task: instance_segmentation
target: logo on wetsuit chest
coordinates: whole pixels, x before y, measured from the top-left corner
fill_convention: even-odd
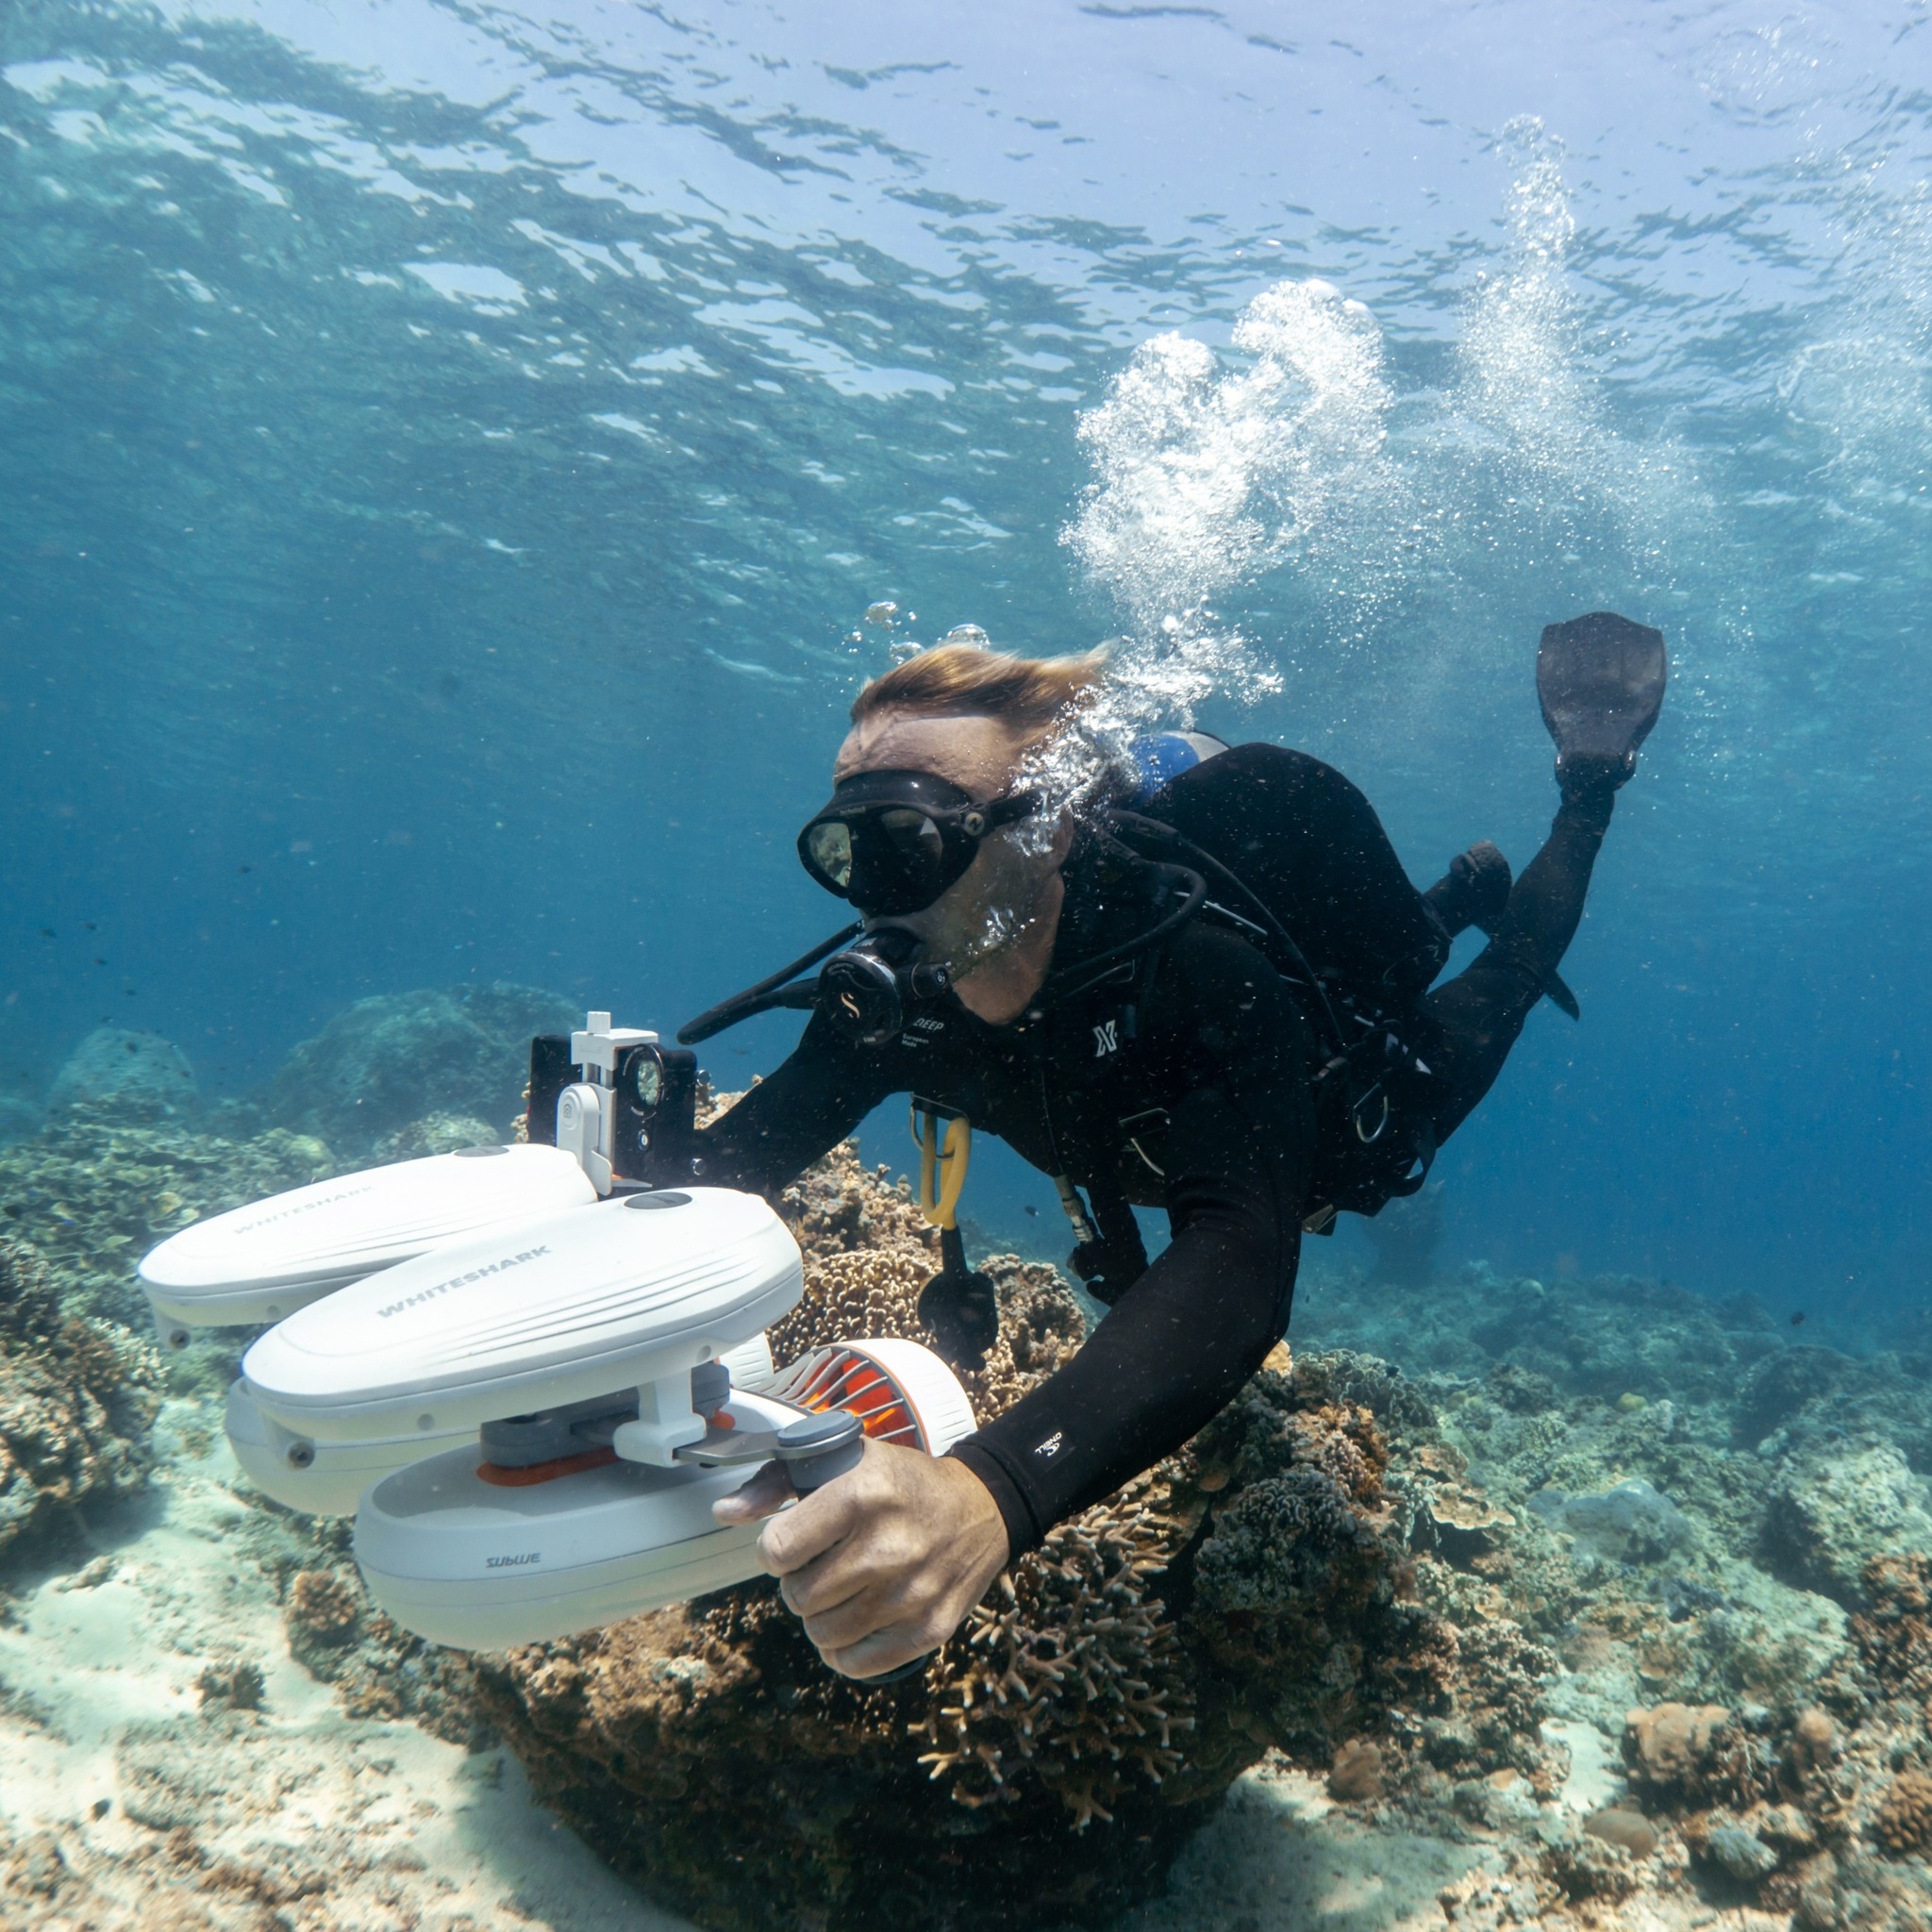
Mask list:
[[[1110,1056],[1119,1050],[1118,1028],[1118,1018],[1092,1025],[1096,1047],[1095,1058],[1100,1058]]]

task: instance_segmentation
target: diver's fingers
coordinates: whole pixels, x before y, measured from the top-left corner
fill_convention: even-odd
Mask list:
[[[904,1512],[864,1507],[860,1499],[850,1533],[805,1562],[781,1573],[781,1592],[787,1605],[804,1618],[827,1610],[870,1589],[896,1589],[901,1578],[936,1574],[931,1550],[920,1524]],[[764,1539],[769,1541],[778,1524],[790,1524],[811,1506],[811,1499],[767,1526]],[[774,1568],[768,1556],[767,1569]]]
[[[759,1539],[759,1555],[769,1574],[784,1577],[835,1547],[858,1526],[876,1499],[876,1485],[871,1468],[881,1445],[867,1440],[859,1466],[802,1498],[798,1507],[769,1522]]]
[[[713,1520],[722,1524],[744,1524],[772,1516],[796,1494],[784,1465],[774,1462],[763,1465],[742,1487],[712,1504]]]
[[[809,1641],[827,1657],[884,1629],[916,1623],[935,1607],[941,1591],[924,1572],[874,1580],[843,1600],[803,1615],[803,1627]]]
[[[918,1623],[897,1623],[873,1633],[843,1648],[831,1650],[821,1648],[821,1657],[831,1669],[849,1677],[864,1679],[879,1676],[937,1649],[949,1632],[935,1633],[924,1624]]]
[[[876,1583],[875,1566],[862,1559],[852,1561],[849,1547],[842,1545],[781,1576],[779,1583],[781,1600],[800,1618],[824,1613],[860,1595]]]
[[[758,1545],[762,1563],[769,1574],[785,1578],[835,1549],[858,1524],[859,1511],[839,1493],[844,1484],[843,1478],[802,1499],[796,1507],[767,1522]]]

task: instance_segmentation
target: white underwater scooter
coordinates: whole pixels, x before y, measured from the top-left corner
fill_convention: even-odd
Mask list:
[[[275,1499],[309,1513],[356,1513],[355,1556],[375,1601],[404,1627],[445,1644],[490,1649],[572,1633],[757,1575],[757,1524],[719,1527],[709,1507],[760,1462],[781,1460],[803,1493],[852,1467],[867,1435],[941,1454],[974,1426],[963,1390],[937,1355],[901,1339],[823,1346],[776,1374],[762,1332],[801,1298],[803,1269],[793,1238],[761,1198],[725,1189],[640,1187],[623,1178],[634,1154],[655,1149],[660,1172],[691,1131],[695,1063],[594,1012],[584,1031],[532,1045],[532,1130],[554,1124],[558,1143],[475,1150],[391,1165],[298,1189],[185,1229],[151,1251],[139,1269],[165,1341],[179,1347],[193,1327],[275,1320],[247,1352],[227,1400],[226,1429],[243,1469]]]

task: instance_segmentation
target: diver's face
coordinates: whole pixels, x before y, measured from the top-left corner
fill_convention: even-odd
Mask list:
[[[911,931],[925,941],[929,958],[951,965],[957,978],[1005,948],[1036,917],[1043,890],[1065,856],[1068,840],[1064,833],[1041,852],[1026,823],[991,833],[981,841],[972,865],[938,900],[919,912],[866,921]],[[910,770],[929,773],[958,787],[977,802],[990,803],[1010,790],[1026,739],[985,716],[932,717],[888,711],[855,724],[834,762],[834,783],[872,770]]]

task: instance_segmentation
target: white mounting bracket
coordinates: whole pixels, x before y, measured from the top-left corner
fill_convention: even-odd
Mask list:
[[[575,1157],[602,1197],[609,1195],[613,1183],[613,1169],[609,1155],[612,1110],[608,1090],[584,1081],[564,1088],[557,1102],[556,1145]]]
[[[574,1031],[571,1037],[571,1059],[599,1085],[608,1086],[619,1050],[634,1045],[658,1043],[658,1036],[654,1030],[613,1026],[609,1011],[589,1011],[585,1029]]]
[[[620,1458],[664,1468],[679,1467],[673,1456],[674,1449],[703,1440],[708,1424],[691,1406],[691,1377],[690,1369],[639,1386],[639,1418],[620,1424],[612,1435],[611,1446]]]

